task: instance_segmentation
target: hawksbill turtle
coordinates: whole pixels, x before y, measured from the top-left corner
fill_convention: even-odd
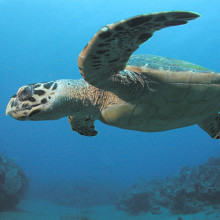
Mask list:
[[[55,120],[67,116],[72,129],[82,135],[93,136],[97,134],[94,125],[95,120],[99,120],[105,124],[121,128],[146,132],[164,131],[197,124],[213,138],[220,139],[220,74],[197,65],[184,61],[152,55],[131,55],[137,50],[139,45],[151,38],[154,32],[167,27],[185,24],[189,21],[198,18],[199,14],[193,12],[179,11],[172,11],[140,15],[104,26],[96,33],[80,54],[78,58],[79,70],[83,78],[78,80],[65,79],[41,83],[29,84],[21,87],[10,100],[5,113],[18,120]]]

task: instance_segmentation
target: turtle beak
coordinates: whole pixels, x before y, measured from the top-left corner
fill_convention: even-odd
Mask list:
[[[27,120],[28,111],[27,110],[17,98],[17,95],[14,95],[10,100],[7,106],[6,111],[6,115],[10,115],[11,116],[15,119],[20,120],[22,121]]]
[[[21,86],[23,87],[19,88],[17,93],[13,96],[12,97],[9,102],[6,109],[6,115],[10,115],[14,118],[18,120],[27,120],[28,112],[32,107],[30,104],[31,102],[28,100],[32,97],[33,93],[33,88],[31,85],[27,85],[25,86]]]
[[[16,98],[17,95],[14,95],[10,100],[7,106],[6,111],[6,115],[11,115],[17,110],[16,107],[18,106],[18,102]]]

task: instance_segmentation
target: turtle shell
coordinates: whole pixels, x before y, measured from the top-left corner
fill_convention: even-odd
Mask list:
[[[156,70],[175,71],[175,72],[184,71],[203,72],[215,72],[211,70],[195,64],[181,60],[174,59],[170,58],[153,55],[134,55],[132,56],[131,56],[127,64],[127,65],[139,67],[143,67]]]

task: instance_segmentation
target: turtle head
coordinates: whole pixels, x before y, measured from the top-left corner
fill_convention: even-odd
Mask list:
[[[24,121],[27,120],[31,120],[35,121],[42,120],[52,120],[57,119],[63,117],[63,113],[58,111],[59,107],[59,86],[57,81],[53,81],[49,82],[41,83],[25,85],[18,89],[17,93],[11,98],[7,106],[6,111],[6,115],[10,115],[15,119]]]

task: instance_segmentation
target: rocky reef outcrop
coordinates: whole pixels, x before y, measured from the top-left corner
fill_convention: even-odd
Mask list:
[[[24,194],[27,188],[29,183],[28,179],[24,173],[24,172],[15,162],[4,155],[0,155],[0,211],[4,211],[14,209],[15,207],[18,203],[20,199]]]
[[[164,208],[168,209],[175,214],[192,214],[206,210],[207,206],[213,209],[220,209],[220,156],[217,158],[211,157],[205,164],[195,168],[183,167],[179,174],[173,177],[168,177],[165,179],[148,182],[142,181],[133,186],[130,190],[117,201],[116,206],[118,209],[126,211],[133,215],[137,215],[142,212],[150,212],[153,214],[162,214]]]

